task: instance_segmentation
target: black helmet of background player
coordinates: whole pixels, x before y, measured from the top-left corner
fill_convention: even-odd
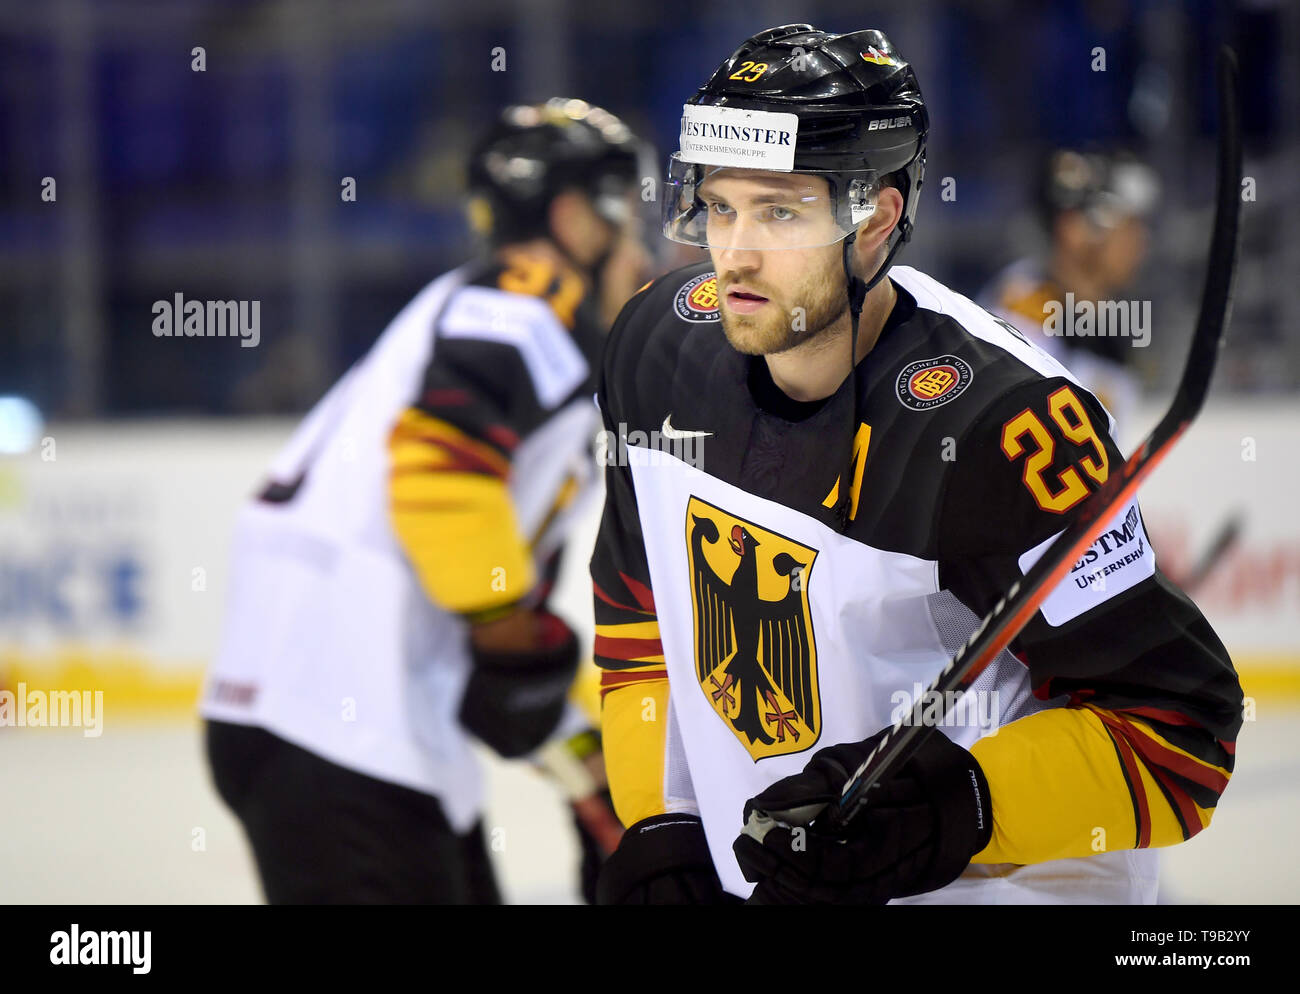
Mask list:
[[[567,189],[585,193],[597,215],[615,229],[625,226],[629,216],[628,193],[639,176],[639,143],[628,127],[616,115],[578,99],[554,98],[541,104],[508,106],[474,148],[470,161],[468,181],[470,221],[475,230],[495,245],[551,236],[549,212],[552,201]]]
[[[672,240],[708,246],[707,211],[697,189],[713,169],[731,167],[814,174],[827,181],[833,227],[814,236],[822,245],[845,239],[845,259],[856,229],[874,210],[876,194],[883,183],[899,189],[904,207],[883,266],[860,291],[864,295],[885,273],[895,253],[911,236],[924,173],[928,116],[915,74],[880,31],[870,30],[834,35],[802,23],[765,30],[747,40],[726,59],[683,109],[681,150],[671,157],[664,209],[664,233]],[[732,247],[813,247],[799,244]]]
[[[1156,172],[1127,153],[1081,152],[1064,148],[1051,153],[1044,162],[1039,187],[1039,204],[1058,266],[1077,273],[1082,270],[1094,292],[1103,293],[1126,285],[1133,278],[1146,250],[1148,221],[1158,201],[1160,187]],[[1062,255],[1069,255],[1068,265],[1060,266]]]
[[[1109,154],[1062,149],[1052,152],[1046,159],[1040,184],[1040,204],[1046,222],[1049,226],[1064,211],[1081,210],[1090,222],[1099,227],[1113,227],[1126,216],[1147,217],[1153,211],[1159,195],[1159,180],[1152,169],[1126,153]]]

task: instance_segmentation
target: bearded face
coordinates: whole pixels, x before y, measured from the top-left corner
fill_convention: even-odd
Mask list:
[[[826,181],[816,176],[740,170],[719,170],[702,185],[700,195],[708,207],[710,253],[717,274],[720,318],[728,341],[739,352],[754,355],[779,353],[817,338],[847,312],[846,286],[841,263],[841,232],[836,229]]]
[[[715,258],[723,330],[732,347],[743,354],[762,355],[779,353],[818,338],[848,310],[845,282],[837,246],[828,256],[814,261],[808,260],[809,250],[780,250],[752,253],[761,257],[756,265],[741,267]]]

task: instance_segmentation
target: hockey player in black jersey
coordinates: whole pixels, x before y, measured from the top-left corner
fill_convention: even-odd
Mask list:
[[[709,260],[654,281],[623,308],[607,346],[598,400],[610,439],[605,512],[592,562],[607,764],[616,809],[628,830],[600,879],[604,903],[773,902],[1154,902],[1158,848],[1184,841],[1207,826],[1232,771],[1242,692],[1227,652],[1195,605],[1160,573],[1135,500],[1124,506],[1016,640],[973,681],[949,716],[924,690],[988,610],[1062,529],[1070,511],[1123,464],[1106,410],[1053,359],[971,301],[894,259],[912,233],[924,177],[928,118],[915,75],[880,31],[830,35],[805,24],[770,29],[744,42],[686,105],[664,197],[664,234],[708,249]],[[915,755],[883,784],[845,834],[832,834],[817,816],[900,713],[929,726]],[[765,834],[740,832],[755,807],[777,821]]]

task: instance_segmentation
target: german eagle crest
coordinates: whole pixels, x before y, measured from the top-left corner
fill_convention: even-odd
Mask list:
[[[754,760],[800,752],[810,748],[820,736],[820,705],[815,641],[808,598],[808,586],[817,551],[692,497],[686,511],[686,533],[692,590],[696,676],[713,709],[743,744]]]

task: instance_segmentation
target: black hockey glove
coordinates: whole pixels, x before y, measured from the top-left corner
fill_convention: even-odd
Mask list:
[[[817,751],[802,772],[778,781],[745,804],[746,828],[732,846],[745,879],[758,884],[749,904],[884,904],[890,899],[933,891],[955,880],[992,837],[992,813],[987,782],[974,756],[934,729],[925,729],[916,752],[895,774],[871,789],[869,803],[839,835],[830,835],[823,818],[808,825],[835,798],[884,733],[879,733],[859,743],[838,745]],[[764,832],[751,822],[750,814],[757,809],[781,823]]]
[[[555,731],[563,715],[569,689],[576,675],[579,661],[579,647],[575,634],[559,617],[542,612],[544,638],[539,646],[528,651],[489,651],[471,644],[472,668],[459,711],[459,720],[464,727],[504,758],[518,758],[537,748]]]
[[[596,889],[597,903],[603,905],[670,905],[740,903],[739,899],[723,890],[708,848],[701,820],[694,815],[664,814],[641,820],[626,830],[617,849],[604,863]]]

